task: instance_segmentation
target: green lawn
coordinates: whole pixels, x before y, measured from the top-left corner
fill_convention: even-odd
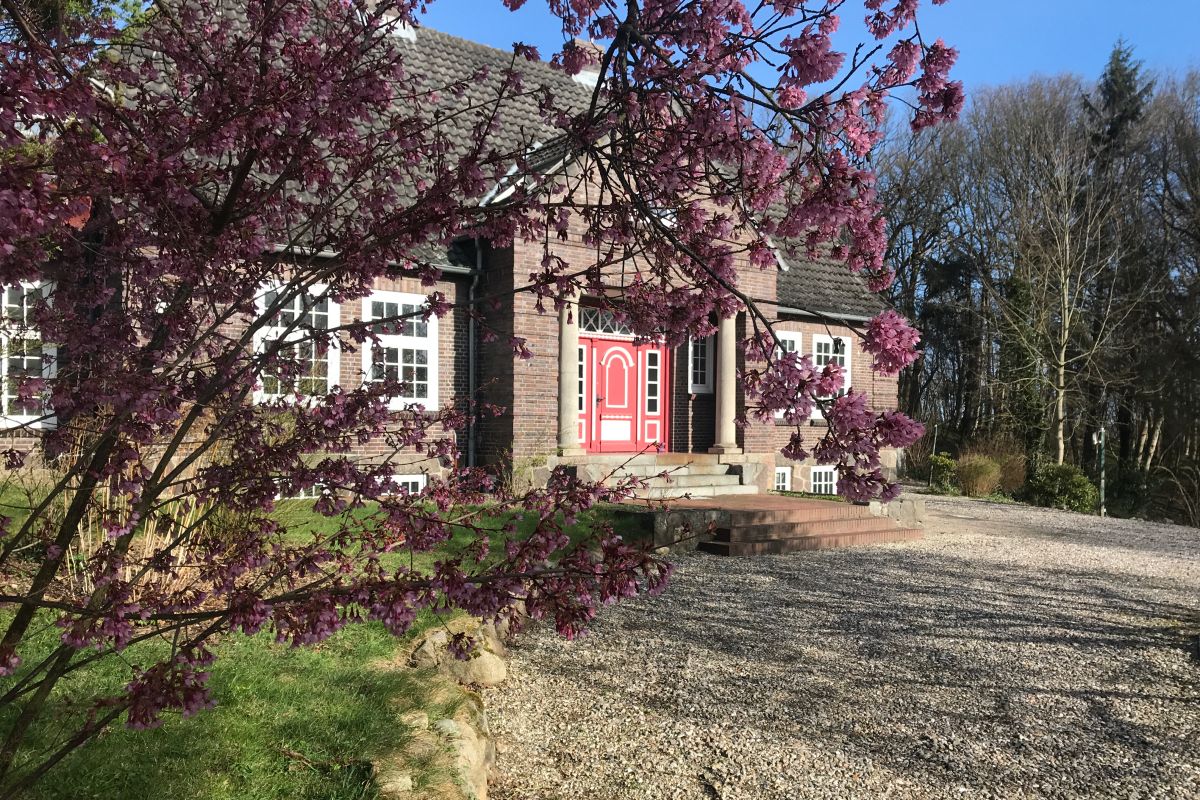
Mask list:
[[[295,649],[275,643],[267,633],[252,637],[232,635],[215,644],[216,659],[210,683],[217,707],[186,721],[172,716],[156,731],[131,731],[118,726],[67,759],[28,795],[39,800],[120,800],[179,796],[195,800],[266,800],[301,798],[328,800],[365,800],[378,796],[370,776],[370,759],[401,749],[410,733],[398,719],[404,711],[421,709],[433,720],[453,713],[444,692],[436,691],[430,673],[382,667],[404,646],[376,623],[350,627],[314,649]],[[125,663],[109,659],[71,675],[52,696],[53,714],[34,731],[35,746],[50,747],[86,709],[85,700],[118,692],[131,675]],[[313,513],[309,500],[282,503],[278,515],[298,541],[337,524]],[[21,648],[26,663],[56,643],[58,632],[48,616],[30,648]],[[446,780],[436,763],[413,764],[417,790]],[[130,664],[150,661],[162,646],[148,643],[125,650],[122,659]],[[470,537],[462,530],[440,552],[419,557],[419,567],[462,548]],[[438,620],[425,613],[416,628],[423,631]],[[610,511],[596,510],[590,520],[612,519]],[[518,536],[530,531],[534,520],[521,521]],[[582,536],[588,524],[572,526],[571,536]],[[505,520],[498,515],[488,522],[498,530]]]
[[[180,797],[210,800],[268,800],[298,798],[360,800],[377,796],[371,781],[370,759],[403,747],[408,733],[397,717],[407,709],[424,709],[433,719],[453,713],[433,696],[429,674],[419,671],[382,669],[380,663],[394,655],[398,642],[378,624],[348,628],[315,649],[296,649],[274,643],[269,636],[230,636],[217,646],[218,659],[212,671],[211,686],[218,706],[187,721],[173,716],[159,729],[142,732],[116,728],[70,757],[28,795],[46,800]],[[55,714],[61,721],[78,718],[71,700],[118,690],[129,674],[113,662],[76,673],[56,695]],[[432,765],[414,765],[418,788],[445,778]],[[53,723],[37,729],[41,741],[48,744],[58,729]]]

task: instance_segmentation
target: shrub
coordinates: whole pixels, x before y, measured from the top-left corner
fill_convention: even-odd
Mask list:
[[[930,476],[930,486],[935,492],[944,493],[952,492],[956,487],[956,473],[957,465],[947,452],[943,452],[929,456]]]
[[[1013,452],[994,457],[1000,469],[999,482],[999,489],[1009,495],[1015,495],[1025,484],[1027,477],[1027,459],[1023,453]]]
[[[986,456],[977,454],[969,454],[959,458],[956,467],[957,476],[959,485],[964,494],[973,497],[980,497],[992,494],[1000,486],[1001,472],[1000,465],[994,460]]]
[[[1047,464],[1039,467],[1026,484],[1029,500],[1036,505],[1085,513],[1095,512],[1098,500],[1098,490],[1077,466],[1065,464],[1061,465]]]
[[[963,454],[986,456],[997,463],[1000,471],[999,482],[999,490],[1014,496],[1023,486],[1027,477],[1027,458],[1021,443],[1007,435],[999,434],[974,440]]]

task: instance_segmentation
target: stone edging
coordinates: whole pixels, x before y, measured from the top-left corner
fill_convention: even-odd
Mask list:
[[[453,755],[453,769],[458,779],[456,785],[444,787],[437,796],[446,800],[487,800],[489,774],[495,763],[496,745],[482,700],[475,688],[496,686],[507,677],[507,652],[501,634],[493,624],[468,617],[459,617],[431,630],[415,642],[407,658],[407,666],[434,670],[465,697],[459,709],[452,717],[431,722],[425,712],[417,711],[402,715],[401,720],[413,733],[413,739],[401,754],[376,766],[376,777],[383,800],[416,800],[411,773],[405,770],[402,756],[416,751],[449,747]],[[447,648],[451,637],[459,632],[471,637],[477,644],[476,652],[467,660],[457,659]]]

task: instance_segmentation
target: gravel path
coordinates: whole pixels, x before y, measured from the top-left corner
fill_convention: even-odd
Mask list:
[[[544,630],[529,635],[513,650],[510,680],[485,698],[500,743],[493,800],[619,800],[645,798],[1161,798],[1200,798],[1200,661],[1187,650],[1200,628],[1200,530],[947,498],[930,500],[926,539],[919,542],[785,556],[731,559],[700,555],[683,557],[667,594],[607,609],[586,639],[569,643]]]

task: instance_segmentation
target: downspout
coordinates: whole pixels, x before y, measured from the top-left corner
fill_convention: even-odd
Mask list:
[[[472,468],[477,465],[476,444],[477,430],[476,426],[477,414],[476,404],[477,380],[476,356],[477,324],[475,313],[476,292],[483,268],[481,242],[479,236],[473,237],[475,252],[475,265],[468,291],[468,386],[469,408],[467,435],[467,465]]]

